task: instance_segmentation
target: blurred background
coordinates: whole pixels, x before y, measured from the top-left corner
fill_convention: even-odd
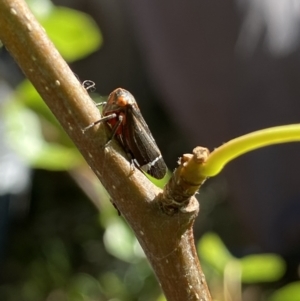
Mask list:
[[[90,79],[96,83],[97,91],[91,95],[97,101],[104,100],[109,93],[119,86],[129,90],[134,95],[170,169],[175,169],[178,157],[199,145],[212,149],[233,138],[261,128],[299,122],[300,70],[300,0],[215,0],[165,1],[72,0],[38,1],[30,0],[29,5],[80,81]],[[1,47],[0,58],[0,300],[15,301],[55,300],[59,301],[130,300],[164,300],[156,280],[136,240],[123,219],[112,206],[106,193],[79,154],[5,49]],[[299,157],[300,145],[296,143],[265,148],[246,155],[229,164],[220,175],[207,181],[198,195],[201,210],[195,225],[195,233],[197,248],[214,300],[258,300],[277,301],[300,300],[300,216]]]

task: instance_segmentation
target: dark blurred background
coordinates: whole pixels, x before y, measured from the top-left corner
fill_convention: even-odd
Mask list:
[[[268,127],[299,122],[300,70],[300,35],[300,0],[249,0],[221,1],[211,0],[171,1],[147,0],[143,1],[91,0],[55,0],[55,4],[70,7],[85,12],[93,17],[103,34],[103,46],[89,57],[72,63],[70,68],[83,79],[92,79],[96,84],[98,94],[105,96],[118,86],[128,89],[134,95],[170,169],[175,169],[177,158],[183,153],[190,153],[195,146],[200,145],[212,150],[228,140],[255,130]],[[195,229],[197,240],[207,231],[217,232],[233,255],[240,257],[254,253],[278,253],[286,260],[287,268],[283,283],[299,279],[300,245],[300,198],[299,175],[300,161],[299,157],[300,145],[296,143],[265,148],[246,155],[229,164],[220,175],[207,181],[199,195],[201,210]],[[47,203],[47,198],[56,200],[58,204],[48,203],[53,210],[63,210],[64,205],[80,212],[80,220],[86,223],[97,218],[97,211],[86,201],[84,193],[80,198],[72,180],[63,173],[54,175],[47,171],[35,170],[28,173],[32,183],[27,187],[29,203],[21,218],[13,218],[10,227],[3,227],[6,245],[11,245],[11,234],[29,231],[33,227],[39,227],[36,219],[32,225],[30,219],[37,214],[41,202]],[[12,193],[6,193],[0,208],[4,212]],[[7,79],[13,87],[18,76],[17,70],[13,79]],[[100,239],[103,234],[100,230],[92,239]],[[76,227],[78,220],[71,220],[70,228]],[[4,259],[10,249],[6,247],[6,255],[2,248]],[[6,55],[1,58],[7,61]]]

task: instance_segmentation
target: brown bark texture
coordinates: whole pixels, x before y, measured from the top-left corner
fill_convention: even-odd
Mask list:
[[[87,93],[49,39],[45,31],[36,20],[23,0],[0,0],[0,39],[10,53],[44,100],[109,193],[111,198],[134,231],[153,268],[168,301],[211,300],[210,294],[195,249],[192,226],[198,213],[199,205],[194,196],[204,179],[193,173],[203,161],[199,160],[199,150],[192,155],[182,156],[180,165],[163,191],[154,185],[136,168],[133,173],[130,164],[124,151],[116,141],[112,141],[108,146],[104,147],[109,138],[109,130],[105,124],[96,125],[88,131],[83,132],[84,128],[100,118],[100,113]],[[207,154],[203,149],[200,157],[204,154],[204,161]]]

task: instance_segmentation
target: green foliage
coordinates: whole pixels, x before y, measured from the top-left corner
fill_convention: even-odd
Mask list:
[[[239,259],[230,254],[230,253],[219,237],[213,233],[206,233],[198,243],[198,252],[202,260],[221,275],[223,275],[226,268],[230,265],[230,269],[234,269],[234,273],[241,273],[241,279],[242,283],[248,283],[271,282],[279,280],[284,275],[285,269],[285,264],[283,259],[279,256],[275,254],[259,254],[246,256]]]
[[[35,168],[42,168],[50,170],[68,170],[77,166],[84,161],[76,148],[72,146],[67,137],[58,126],[57,124],[51,124],[47,121],[47,129],[56,139],[52,142],[48,142],[45,138],[42,132],[41,121],[42,115],[38,115],[27,107],[20,103],[15,101],[13,101],[6,104],[3,111],[3,116],[6,127],[6,139],[11,148],[15,150],[29,165]],[[36,106],[40,105],[42,109],[44,109],[44,105],[42,101],[35,102]],[[60,135],[62,139],[57,139]],[[35,101],[33,97],[31,101]],[[62,143],[63,141],[67,143]]]
[[[241,268],[242,272],[242,279],[243,283],[269,282],[277,281],[282,277],[285,271],[285,263],[283,259],[279,256],[274,254],[259,254],[253,255],[246,256],[240,259]]]
[[[72,278],[67,287],[67,292],[68,300],[77,301],[97,300],[101,300],[100,297],[103,296],[103,289],[102,289],[98,280],[90,275],[85,273],[79,273],[72,277]]]
[[[34,168],[41,168],[51,170],[69,170],[78,166],[83,163],[83,159],[66,134],[61,128],[57,121],[31,84],[26,79],[16,90],[13,101],[6,104],[4,109],[3,116],[6,126],[7,140],[9,144],[24,160],[29,165]],[[54,6],[49,0],[29,0],[28,4],[64,58],[69,61],[78,60],[90,54],[98,49],[102,42],[102,37],[99,29],[91,17],[81,12],[66,8]]]
[[[65,59],[70,62],[83,58],[95,51],[102,45],[102,36],[99,29],[93,19],[88,15],[78,11],[68,8],[54,6],[49,0],[30,0],[28,2],[36,17],[41,24],[45,29],[48,35],[55,45],[58,50]]]
[[[219,237],[219,236],[213,233],[206,233],[198,243],[198,252],[202,260],[203,259],[208,264],[219,272],[222,273],[224,270],[226,265],[229,261],[233,259],[233,257],[229,252]]]
[[[268,300],[269,301],[300,301],[300,282],[298,281],[299,282],[294,282],[287,285],[278,290],[274,293],[272,295]]]
[[[105,246],[107,251],[114,256],[121,260],[129,262],[133,262],[137,260],[138,256],[142,256],[144,259],[144,254],[136,239],[131,230],[123,220],[117,216],[114,218],[110,218],[109,223],[106,224],[105,229],[104,238],[103,236]],[[114,237],[114,239],[110,238]]]
[[[43,100],[36,90],[32,85],[26,78],[15,90],[15,97],[14,101],[17,102],[16,101],[20,103],[27,108],[31,110],[38,116],[46,120],[50,123],[58,127],[59,123]]]

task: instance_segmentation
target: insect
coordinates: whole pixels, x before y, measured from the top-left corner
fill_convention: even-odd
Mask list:
[[[126,90],[121,88],[116,88],[109,96],[107,101],[104,105],[102,113],[104,117],[85,128],[86,130],[101,122],[106,122],[112,130],[112,136],[108,143],[115,137],[116,137],[137,167],[155,178],[160,179],[164,177],[167,171],[167,167],[163,159],[159,149],[141,113],[135,99],[131,93]]]

